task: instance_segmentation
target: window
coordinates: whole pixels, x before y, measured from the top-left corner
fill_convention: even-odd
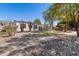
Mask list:
[[[34,29],[37,29],[37,25],[34,25]]]

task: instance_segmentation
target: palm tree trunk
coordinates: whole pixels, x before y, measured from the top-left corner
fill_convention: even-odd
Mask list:
[[[68,29],[68,22],[66,18],[65,25],[64,31],[65,33]]]
[[[67,23],[65,23],[65,28],[64,30],[66,33],[67,29]]]
[[[76,27],[77,37],[79,37],[79,22],[76,22]]]
[[[76,13],[76,20],[75,18],[76,22],[76,27],[77,37],[79,37],[79,11],[76,6],[77,15]]]
[[[53,21],[54,20],[50,21],[50,31],[54,30],[53,29]]]
[[[77,37],[79,37],[79,26],[77,29]]]
[[[67,20],[68,22],[67,18],[65,18],[66,22],[65,20],[65,33],[67,30]],[[66,9],[68,9],[66,4],[66,7],[65,5]],[[67,10],[64,12],[67,13]],[[67,16],[66,14],[65,17]]]
[[[51,29],[49,30],[52,31],[52,23],[50,26]]]
[[[51,24],[52,27],[52,31],[53,29],[53,19],[52,22],[52,26]]]

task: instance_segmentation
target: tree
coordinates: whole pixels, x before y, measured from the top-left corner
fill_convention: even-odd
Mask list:
[[[49,27],[51,28],[48,29],[52,30],[53,24],[53,20],[51,20],[52,18],[51,19],[52,15],[47,11],[45,11],[44,14],[45,22],[48,22],[49,23]]]
[[[68,24],[70,21],[74,21],[76,23],[76,28],[75,28],[77,33],[77,36],[79,36],[79,4],[74,4],[73,2],[72,4],[69,3],[67,4],[67,3],[61,3],[61,4],[56,3],[52,5],[50,8],[47,9],[47,11],[49,11],[49,14],[51,14],[52,13],[52,18],[53,18],[53,20],[59,19],[58,20],[62,20],[63,21],[64,20],[65,21],[65,31],[67,31]],[[51,18],[51,17],[50,17]],[[52,20],[52,19],[51,20]]]
[[[35,19],[34,22],[35,24],[40,25],[41,23],[40,19]]]
[[[66,10],[64,7],[63,13],[65,10],[66,14],[65,12],[66,16],[66,21],[68,21],[70,20],[76,22],[73,24],[75,25],[76,24],[75,30],[76,28],[77,35],[79,38],[79,4],[65,4],[66,6]],[[70,15],[70,19],[69,18]],[[67,23],[68,22],[66,22],[66,23]],[[69,19],[69,20],[68,20],[68,19]]]
[[[50,7],[51,8],[49,8],[45,11],[43,12],[43,16],[45,20],[46,23],[47,21],[50,26],[49,30],[50,28],[52,32],[53,28],[53,23],[55,19],[54,20],[55,16],[54,18],[55,14],[55,13],[54,11],[53,13],[54,9]],[[52,10],[53,10],[53,11],[52,12]],[[54,14],[54,15],[53,16],[53,14]]]
[[[69,24],[69,26],[71,29],[76,28],[76,23],[74,21],[70,21]]]
[[[32,23],[30,21],[28,25],[29,25],[29,29],[31,32],[32,24]]]
[[[56,27],[60,30],[64,31],[65,29],[65,22],[64,21],[60,21],[57,25]]]

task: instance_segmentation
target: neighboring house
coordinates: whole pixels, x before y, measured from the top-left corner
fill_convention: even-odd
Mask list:
[[[14,23],[15,23],[17,27],[16,31],[19,32],[23,32],[30,31],[29,27],[29,23],[31,22],[19,21],[14,21]],[[32,25],[31,31],[38,31],[39,30],[39,26],[35,24],[32,23],[31,25]]]
[[[29,26],[30,22],[23,21],[19,21],[9,22],[5,21],[7,22],[2,21],[4,22],[0,22],[0,32],[2,30],[4,26],[11,25],[13,25],[17,27],[16,30],[16,32],[25,32],[30,31],[30,30]],[[40,25],[37,25],[33,23],[31,24],[32,26],[31,31],[39,31]]]
[[[17,27],[16,31],[18,32],[25,31],[29,31],[29,26],[28,22],[22,21],[16,21],[14,22]]]
[[[39,31],[39,25],[33,24],[32,27],[31,31]]]

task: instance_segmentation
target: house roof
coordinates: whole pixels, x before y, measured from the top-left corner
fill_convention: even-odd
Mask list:
[[[28,23],[30,22],[22,21],[15,21],[14,22],[24,23]]]
[[[31,24],[29,23],[33,24],[35,23],[24,21],[14,21],[14,23],[18,23],[16,22],[21,23],[26,23]]]

